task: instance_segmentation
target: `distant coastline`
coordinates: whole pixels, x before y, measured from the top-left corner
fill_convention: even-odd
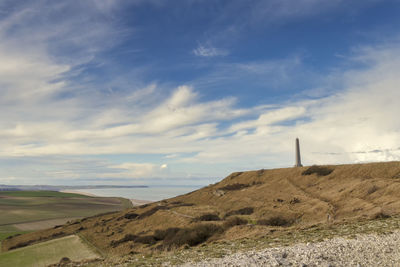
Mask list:
[[[22,185],[0,185],[0,191],[54,191],[75,193],[85,195],[99,197],[122,197],[128,199],[130,199],[133,205],[141,205],[156,201],[173,197],[191,192],[203,187],[199,185],[153,185],[149,186],[145,185],[125,186],[115,185],[100,185],[72,186],[28,185],[30,186]]]
[[[102,196],[91,193],[77,190],[62,190],[59,192],[67,193],[71,193],[83,195],[93,197],[104,197]],[[131,202],[133,206],[138,206],[150,203],[155,201],[146,200],[134,199],[129,199]]]
[[[49,185],[4,185],[0,184],[0,191],[28,191],[33,190],[31,191],[39,190],[58,191],[67,190],[88,189],[92,189],[125,188],[147,188],[150,186],[144,185],[133,185],[129,186],[121,185],[83,185],[69,186],[61,185],[57,186]]]

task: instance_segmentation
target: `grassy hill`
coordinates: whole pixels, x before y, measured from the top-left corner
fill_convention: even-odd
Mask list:
[[[239,172],[231,174],[220,182],[181,196],[145,205],[121,212],[117,212],[74,221],[66,225],[43,231],[21,235],[4,241],[2,245],[3,250],[10,250],[62,236],[78,233],[108,256],[145,255],[149,254],[156,255],[172,250],[193,247],[203,243],[233,243],[239,240],[260,240],[264,238],[276,238],[293,234],[295,229],[298,235],[316,227],[329,226],[330,228],[351,223],[362,224],[371,220],[378,220],[389,217],[395,217],[400,214],[400,162],[326,166],[319,166]]]

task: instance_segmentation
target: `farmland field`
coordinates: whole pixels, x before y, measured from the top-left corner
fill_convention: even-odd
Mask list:
[[[46,266],[50,264],[58,263],[63,257],[67,257],[72,261],[78,261],[90,259],[95,259],[101,256],[86,244],[76,235],[72,235],[64,237],[18,249],[0,254],[0,266]]]
[[[4,191],[0,193],[0,241],[12,235],[42,229],[49,228],[59,224],[63,224],[70,220],[86,217],[102,213],[121,210],[131,207],[130,201],[122,198],[113,198],[93,197],[77,194],[57,192],[55,191]]]

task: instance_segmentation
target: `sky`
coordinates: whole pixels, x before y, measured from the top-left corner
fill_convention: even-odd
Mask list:
[[[0,0],[0,184],[41,184],[64,185],[111,184],[117,185],[154,184],[206,185],[217,181],[236,171],[290,167],[295,164],[294,145],[297,136],[300,140],[303,165],[340,164],[400,160],[400,1],[396,0],[170,0],[85,0],[81,1],[19,0]]]

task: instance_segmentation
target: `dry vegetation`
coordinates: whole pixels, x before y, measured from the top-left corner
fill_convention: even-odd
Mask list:
[[[312,229],[317,225],[340,225],[396,216],[400,214],[400,162],[349,165],[321,166],[265,170],[234,173],[218,183],[190,193],[170,199],[137,207],[123,212],[116,212],[74,221],[66,225],[43,231],[23,235],[8,239],[2,243],[3,251],[74,233],[78,233],[107,255],[126,257],[128,255],[160,255],[172,250],[197,246],[203,243],[234,243],[240,240],[257,240],[274,236]]]

